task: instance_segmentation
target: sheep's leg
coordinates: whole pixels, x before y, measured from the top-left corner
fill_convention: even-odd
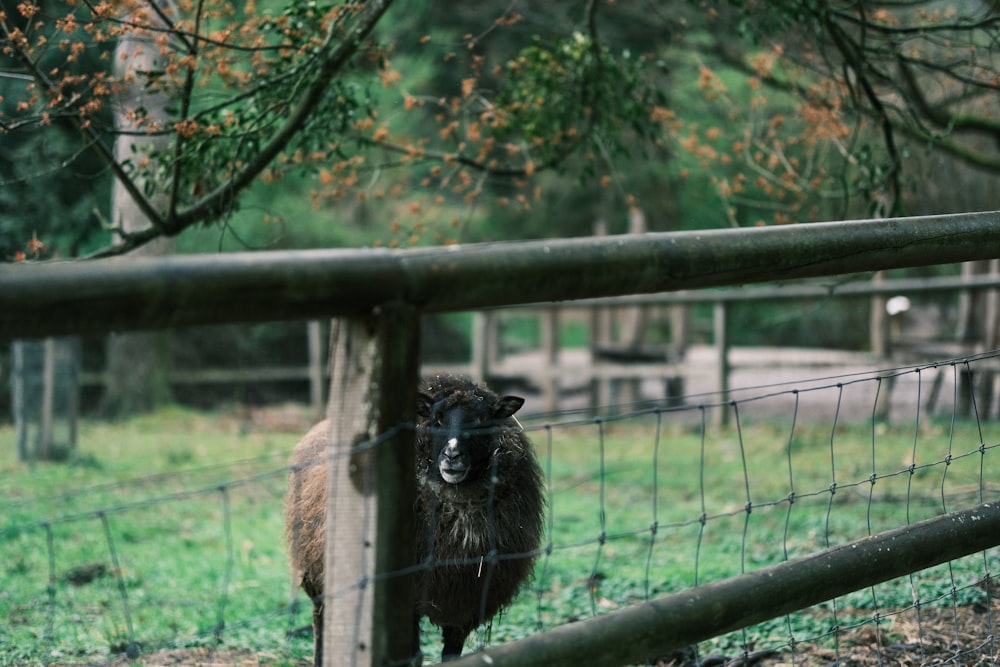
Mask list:
[[[413,616],[413,629],[412,636],[413,640],[411,656],[411,663],[412,667],[420,667],[423,663],[423,655],[421,647],[420,630],[421,620],[422,616],[419,612],[415,610]]]
[[[443,634],[443,640],[442,661],[447,661],[459,658],[467,638],[475,626],[443,626],[442,630]]]
[[[313,620],[314,642],[314,667],[322,667],[323,657],[323,629],[324,625],[323,618],[323,603],[313,600]]]

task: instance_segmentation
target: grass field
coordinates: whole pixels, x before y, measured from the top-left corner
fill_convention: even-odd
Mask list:
[[[299,409],[273,410],[262,417],[243,409],[207,414],[176,408],[120,422],[85,422],[76,454],[67,462],[26,465],[15,462],[10,427],[0,429],[0,571],[0,665],[100,663],[121,652],[217,646],[247,652],[256,664],[290,665],[310,659],[312,638],[294,631],[310,624],[307,600],[292,589],[282,542],[281,509],[288,453],[309,422]],[[716,428],[664,414],[636,414],[624,419],[548,424],[526,422],[549,478],[548,555],[540,558],[533,583],[490,629],[473,635],[472,643],[499,643],[577,619],[768,565],[951,510],[974,505],[996,488],[1000,466],[996,436],[978,425],[927,420],[918,425],[797,424],[768,420]],[[865,623],[915,603],[949,606],[985,603],[982,578],[997,567],[993,551],[839,599],[835,619],[821,608],[709,642],[700,651],[742,651],[749,645],[828,640],[833,624]],[[441,648],[436,631],[425,632],[425,655],[436,656]]]

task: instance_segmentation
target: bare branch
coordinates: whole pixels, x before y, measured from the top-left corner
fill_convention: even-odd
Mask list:
[[[385,140],[376,140],[370,137],[359,135],[352,137],[360,143],[379,148],[399,154],[426,161],[461,165],[492,176],[505,177],[522,177],[527,175],[527,171],[523,168],[496,168],[476,159],[457,153],[430,150],[400,144]],[[536,168],[543,168],[549,165],[543,165]]]
[[[998,17],[994,14],[989,14],[980,19],[972,21],[940,22],[924,22],[917,25],[893,25],[869,20],[862,11],[860,17],[845,11],[831,10],[831,14],[840,20],[866,30],[896,37],[924,37],[933,33],[966,32],[984,29],[996,29]]]
[[[177,133],[174,142],[174,155],[172,175],[170,182],[169,207],[168,217],[175,218],[180,189],[181,177],[180,173],[182,162],[181,158],[186,139],[181,133]],[[185,80],[181,92],[181,108],[179,116],[179,121],[183,122],[189,119],[193,92],[195,80],[193,68],[188,68],[185,76]],[[204,0],[199,0],[198,6],[195,16],[195,34],[199,34],[204,4]],[[190,56],[197,56],[198,52],[197,41],[190,46]],[[163,13],[157,2],[153,1],[152,4],[161,17]]]
[[[1000,138],[1000,122],[982,117],[949,113],[944,106],[932,104],[926,97],[921,89],[911,68],[905,59],[899,59],[899,70],[902,76],[903,86],[909,100],[922,115],[939,127],[951,132],[972,132],[984,134],[992,138]]]
[[[118,227],[113,229],[120,238],[120,241],[87,255],[82,259],[91,259],[111,257],[123,255],[152,241],[164,235],[159,228],[151,226],[137,232],[126,232]]]
[[[845,64],[854,74],[881,128],[884,142],[890,158],[888,176],[891,189],[888,210],[884,211],[885,216],[893,216],[898,206],[901,189],[899,180],[901,164],[895,138],[894,127],[885,105],[875,89],[869,77],[870,69],[861,54],[861,47],[848,36],[839,25],[827,17],[825,26],[836,47],[844,59]]]

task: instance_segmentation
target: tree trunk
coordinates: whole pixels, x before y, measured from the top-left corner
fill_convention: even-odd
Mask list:
[[[163,71],[166,63],[160,47],[153,42],[153,35],[128,30],[119,41],[114,58],[115,77],[120,81],[129,81],[116,99],[115,126],[120,133],[115,142],[115,160],[126,166],[134,181],[155,209],[166,212],[170,198],[170,179],[160,172],[160,155],[170,147],[170,136],[144,133],[149,127],[166,126],[170,120],[168,110],[169,96],[162,90],[149,88],[146,73]],[[172,400],[168,376],[170,361],[170,344],[169,331],[114,334],[107,341],[106,382],[101,411],[111,416],[149,410]],[[113,225],[121,233],[136,232],[152,224],[119,179],[113,184],[111,213]],[[131,252],[129,256],[170,254],[174,248],[171,240],[163,237]],[[159,4],[166,15],[176,18],[177,13],[171,2],[159,0]],[[136,120],[135,110],[146,112]],[[151,12],[145,21],[155,21]]]

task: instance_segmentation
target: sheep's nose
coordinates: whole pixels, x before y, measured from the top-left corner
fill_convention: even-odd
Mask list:
[[[456,459],[461,455],[457,447],[457,438],[452,438],[448,440],[447,446],[443,452],[445,457],[450,460]]]

